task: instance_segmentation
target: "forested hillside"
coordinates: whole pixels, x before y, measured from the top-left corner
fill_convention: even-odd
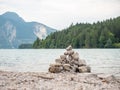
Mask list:
[[[61,31],[58,31],[49,35],[45,40],[40,40],[38,39],[34,42],[33,47],[34,48],[64,48],[70,44],[75,48],[120,48],[120,17],[116,17],[118,18],[111,19],[104,21],[91,24],[87,23],[80,23],[75,25],[71,24],[70,27]]]

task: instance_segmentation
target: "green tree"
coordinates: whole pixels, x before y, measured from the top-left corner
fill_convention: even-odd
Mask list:
[[[112,42],[113,41],[109,38],[106,43],[105,46],[105,48],[112,48],[113,47]]]
[[[33,46],[35,48],[64,48],[69,45],[71,44],[74,48],[85,48],[83,47],[90,48],[105,48],[112,47],[119,48],[120,38],[120,17],[116,17],[118,18],[110,19],[102,22],[92,23],[94,24],[84,23],[78,23],[74,25],[72,24],[67,28],[60,31],[58,31],[47,36],[46,39],[42,40],[37,39],[34,43]]]
[[[41,42],[41,41],[38,37],[37,40],[34,42],[33,47],[34,48],[40,48]]]
[[[88,32],[86,35],[85,42],[85,46],[86,48],[90,48],[90,44],[91,44],[90,40],[90,36]]]

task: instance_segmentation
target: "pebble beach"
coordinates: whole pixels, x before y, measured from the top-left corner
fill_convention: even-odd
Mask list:
[[[89,67],[86,63],[86,61],[79,58],[79,54],[76,52],[72,50],[72,46],[68,46],[66,49],[66,52],[62,55],[60,55],[60,58],[55,60],[55,63],[49,66],[48,72],[26,72],[8,71],[0,71],[0,90],[120,90],[120,76],[115,76],[110,74],[98,73],[92,73],[91,71],[91,67]]]
[[[58,73],[40,72],[16,72],[4,71],[0,71],[0,90],[120,90],[120,77],[116,77],[112,75],[110,75],[99,73],[95,74],[91,73],[72,73],[68,72],[62,73]]]

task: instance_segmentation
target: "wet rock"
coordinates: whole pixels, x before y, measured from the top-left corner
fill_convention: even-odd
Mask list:
[[[54,64],[50,64],[51,68],[53,66],[57,67],[61,67],[63,65],[61,64],[58,63]]]

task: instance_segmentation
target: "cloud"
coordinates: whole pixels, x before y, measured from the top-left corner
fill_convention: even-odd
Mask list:
[[[92,22],[100,20],[107,19],[119,16],[120,14],[120,0],[19,0],[21,1],[15,0],[0,0],[0,14],[1,14],[7,11],[14,11],[16,12],[27,21],[37,21],[43,23],[47,25],[58,29],[62,29],[68,27],[73,21],[73,23],[82,22]]]

